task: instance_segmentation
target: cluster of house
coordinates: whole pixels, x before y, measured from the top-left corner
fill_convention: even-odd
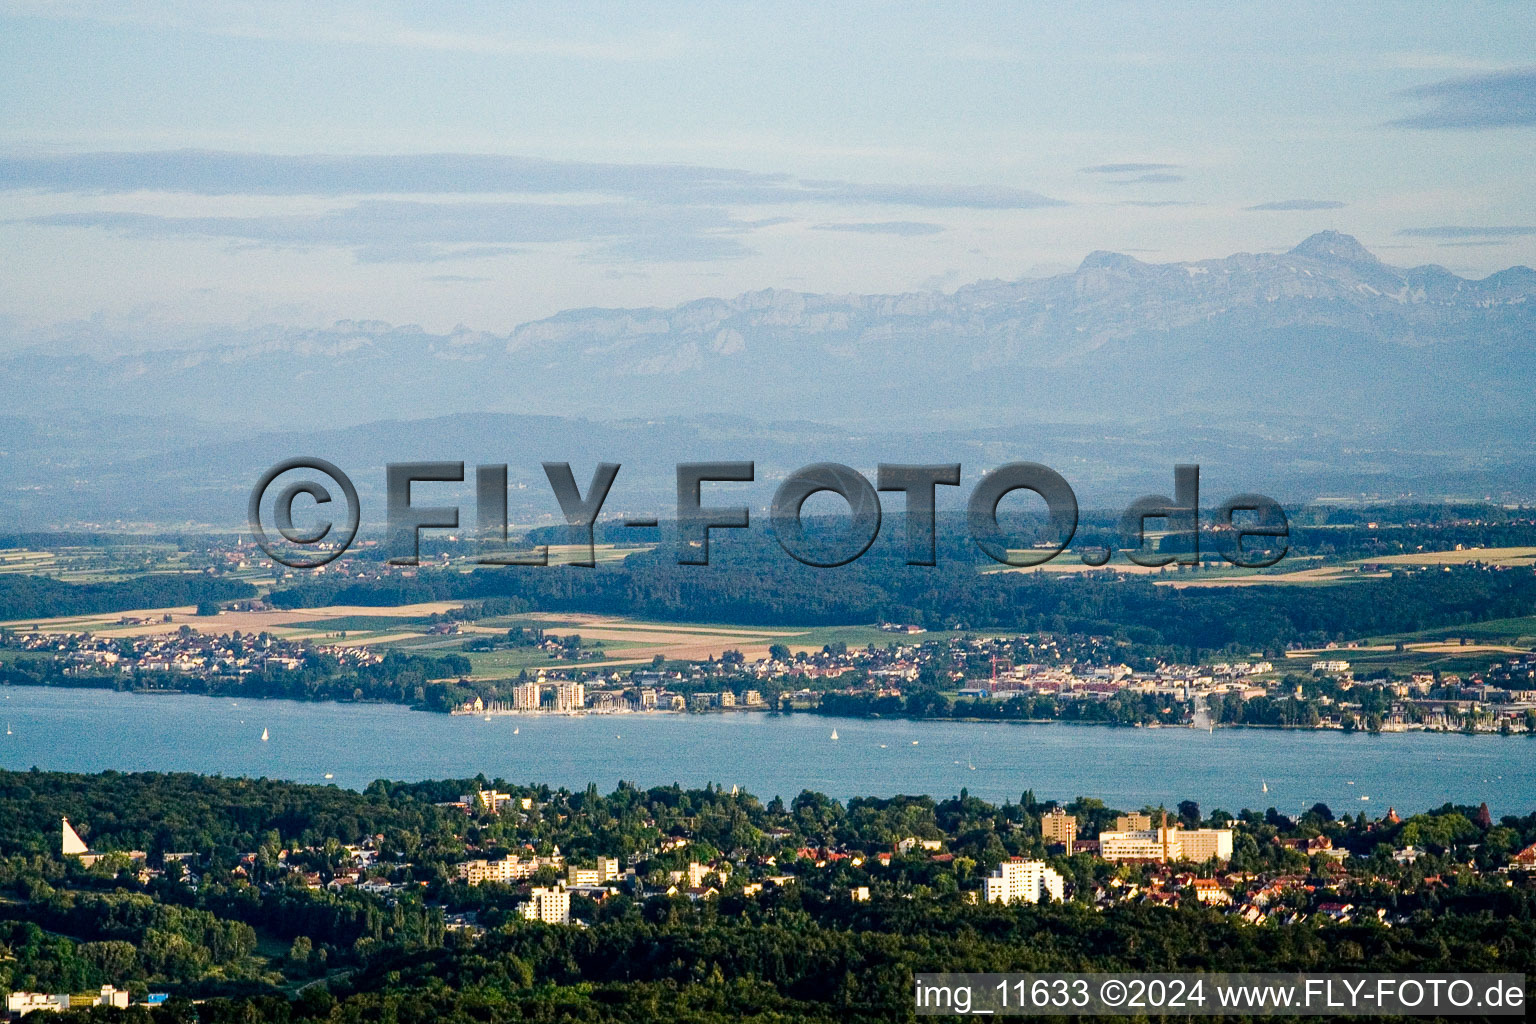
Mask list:
[[[315,646],[293,642],[262,633],[211,635],[188,630],[142,637],[113,637],[104,635],[27,632],[8,636],[7,645],[25,651],[51,653],[69,675],[99,675],[103,673],[175,673],[193,676],[240,676],[260,674],[270,669],[293,670],[303,666],[306,653],[315,652],[331,656],[341,665],[377,664],[384,657],[361,646]],[[125,617],[125,625],[138,621],[131,617]]]

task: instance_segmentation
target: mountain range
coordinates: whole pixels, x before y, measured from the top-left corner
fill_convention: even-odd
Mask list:
[[[545,514],[540,460],[595,460],[626,461],[636,506],[667,500],[671,463],[706,458],[758,458],[776,474],[810,461],[963,461],[978,467],[1020,457],[1049,462],[1109,500],[1166,487],[1174,459],[1227,468],[1228,481],[1294,501],[1322,494],[1536,496],[1530,439],[1536,422],[1536,272],[1520,266],[1474,281],[1437,267],[1391,268],[1347,235],[1323,231],[1290,250],[1163,265],[1096,251],[1074,271],[1049,278],[978,282],[950,292],[834,296],[773,289],[659,309],[575,309],[498,334],[463,330],[442,334],[374,322],[233,331],[195,343],[112,356],[25,348],[0,358],[0,396],[9,419],[0,456],[0,514],[18,524],[95,521],[110,507],[115,520],[238,522],[249,481],[275,459],[301,452],[349,458],[379,476],[384,462],[423,458],[507,461],[537,497],[513,514]]]
[[[368,321],[342,322],[325,329],[268,328],[232,331],[199,345],[107,357],[27,349],[0,360],[6,408],[21,415],[90,408],[108,412],[158,412],[287,427],[332,427],[378,420],[488,411],[610,418],[745,414],[764,420],[803,418],[852,426],[970,428],[1020,421],[1128,423],[1176,415],[1227,423],[1235,413],[1377,423],[1461,413],[1472,394],[1481,415],[1523,415],[1536,351],[1536,272],[1519,266],[1474,282],[1436,266],[1402,269],[1388,267],[1350,236],[1323,231],[1284,253],[1242,254],[1190,263],[1148,264],[1125,255],[1095,251],[1073,272],[1049,278],[978,282],[949,292],[833,296],[774,289],[660,309],[577,309],[495,334],[462,329],[444,334]]]

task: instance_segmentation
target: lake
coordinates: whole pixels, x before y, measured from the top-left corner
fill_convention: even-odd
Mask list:
[[[640,715],[453,717],[387,705],[290,702],[0,686],[0,768],[78,771],[176,771],[280,778],[361,788],[376,778],[411,780],[475,776],[582,789],[591,781],[607,792],[622,778],[639,784],[736,785],[765,799],[812,789],[834,796],[970,793],[990,801],[1015,800],[1029,787],[1042,799],[1093,796],[1122,809],[1194,799],[1205,809],[1275,808],[1291,814],[1322,800],[1337,813],[1417,811],[1444,804],[1488,802],[1495,816],[1536,811],[1536,739],[1432,734],[1345,735],[1335,731],[1140,729],[1088,726],[838,719],[806,714]]]

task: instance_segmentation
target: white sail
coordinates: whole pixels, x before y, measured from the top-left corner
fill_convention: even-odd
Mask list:
[[[62,821],[62,851],[64,855],[80,855],[88,852],[88,847],[81,839],[65,817]]]
[[[1268,791],[1267,781],[1261,781],[1261,786],[1262,792],[1267,793]]]
[[[264,728],[260,738],[261,738],[261,741],[265,742],[269,741],[269,734],[268,729]]]
[[[831,734],[830,739],[834,741],[839,739],[836,729],[834,728]]]

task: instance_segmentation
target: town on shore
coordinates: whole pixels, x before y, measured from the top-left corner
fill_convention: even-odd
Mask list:
[[[1230,726],[1309,728],[1370,732],[1441,731],[1536,735],[1536,653],[1513,653],[1475,672],[1356,670],[1348,643],[1314,651],[1292,650],[1279,657],[1183,664],[1152,657],[1106,637],[1054,634],[923,637],[916,627],[882,624],[891,640],[862,646],[831,642],[815,652],[777,643],[752,661],[733,649],[705,659],[581,668],[588,651],[579,636],[518,627],[507,631],[507,642],[548,655],[557,665],[523,669],[512,677],[478,677],[464,654],[408,654],[392,648],[285,638],[265,633],[209,633],[167,623],[165,632],[131,638],[29,630],[0,633],[0,648],[21,655],[0,669],[0,683],[87,686],[301,699],[386,700],[459,715],[727,712],[817,712],[829,715],[1065,722],[1207,729]]]

